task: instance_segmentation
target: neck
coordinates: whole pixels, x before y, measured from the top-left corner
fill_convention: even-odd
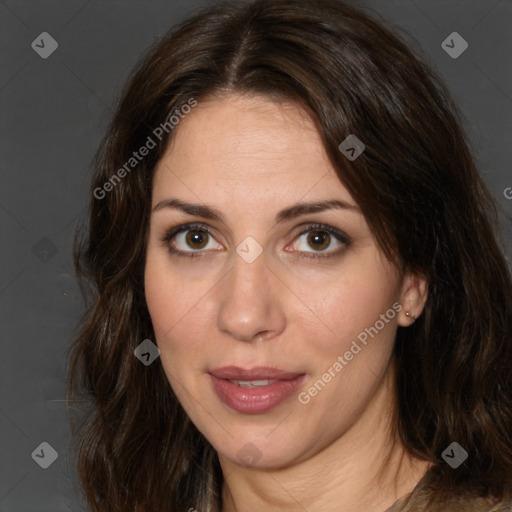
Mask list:
[[[375,393],[368,407],[353,425],[336,440],[320,452],[302,461],[285,467],[260,469],[256,468],[243,468],[224,458],[219,457],[224,477],[222,492],[223,503],[222,512],[248,512],[256,510],[264,510],[268,512],[282,512],[304,510],[311,512],[383,512],[400,498],[412,491],[429,467],[429,463],[414,458],[407,453],[393,430],[393,389],[391,375],[389,373]]]

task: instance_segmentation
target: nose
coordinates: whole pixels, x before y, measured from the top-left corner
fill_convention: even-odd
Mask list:
[[[234,263],[232,269],[225,278],[221,287],[217,320],[218,328],[222,333],[237,340],[246,342],[272,338],[278,335],[284,330],[286,323],[286,318],[283,304],[280,298],[285,296],[283,285],[270,269],[267,264],[263,253],[253,263],[248,263],[238,255],[234,256]]]

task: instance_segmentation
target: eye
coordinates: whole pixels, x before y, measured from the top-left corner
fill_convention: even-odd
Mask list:
[[[223,248],[219,243],[215,244],[213,236],[206,225],[198,224],[188,224],[174,228],[167,232],[163,240],[168,243],[168,249],[171,254],[175,254],[180,256],[193,257],[202,256],[203,251],[210,250],[216,250]]]
[[[309,258],[328,257],[337,255],[347,247],[350,243],[350,238],[343,232],[326,225],[316,224],[318,225],[310,225],[297,236],[293,245],[298,252],[309,253],[303,257]],[[325,250],[329,248],[334,250]]]

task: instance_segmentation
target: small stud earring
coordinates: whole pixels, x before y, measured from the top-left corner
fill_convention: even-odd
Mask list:
[[[407,311],[406,313],[405,311],[405,315],[410,318],[411,318],[413,322],[415,321],[417,317],[413,314]]]

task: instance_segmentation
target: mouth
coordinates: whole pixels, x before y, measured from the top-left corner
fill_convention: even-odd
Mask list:
[[[247,381],[246,379],[245,381],[239,380],[232,380],[228,379],[230,382],[241,387],[253,389],[267,386],[273,383],[278,381],[275,380],[263,379]]]
[[[304,374],[301,373],[285,371],[277,368],[260,366],[250,369],[246,369],[234,366],[228,366],[211,370],[210,374],[218,378],[223,379],[246,382],[250,381],[265,380],[290,380]]]
[[[264,367],[258,367],[250,369],[245,369],[237,367],[225,367],[209,371],[213,388],[221,402],[240,413],[253,414],[263,413],[269,411],[283,402],[300,386],[305,377],[305,373],[289,372],[274,368]]]

